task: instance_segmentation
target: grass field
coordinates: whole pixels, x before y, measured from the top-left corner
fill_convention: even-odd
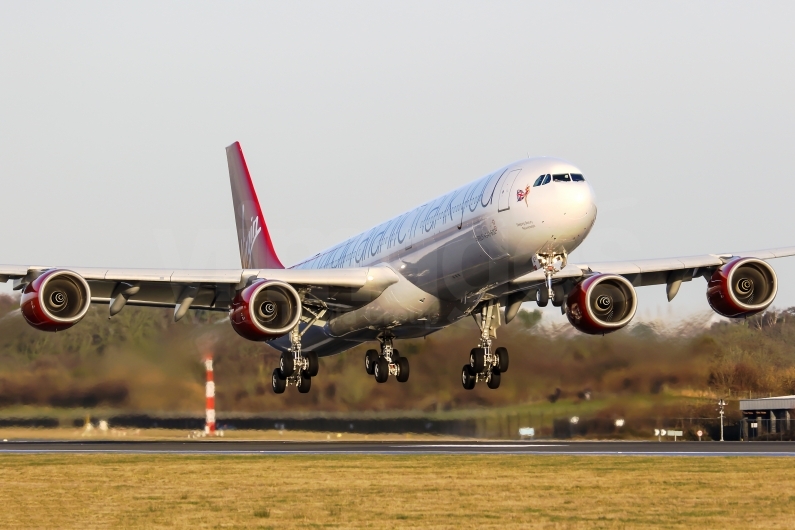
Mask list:
[[[789,528],[795,527],[795,462],[784,458],[489,456],[271,456],[267,457],[56,455],[8,455],[0,458],[3,472],[0,488],[1,527],[10,528],[390,528]]]
[[[461,437],[406,433],[402,434],[379,433],[372,435],[342,432],[290,431],[266,430],[225,430],[220,436],[205,436],[202,432],[176,429],[111,429],[104,433],[97,429],[87,432],[82,428],[0,428],[0,440],[7,441],[32,440],[83,441],[117,441],[121,442],[150,441],[200,440],[205,441],[248,441],[252,440],[275,441],[339,441],[343,442],[358,441],[424,441],[461,440]]]

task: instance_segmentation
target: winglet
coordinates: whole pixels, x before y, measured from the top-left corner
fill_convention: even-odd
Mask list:
[[[246,269],[285,269],[276,253],[269,234],[240,144],[236,142],[226,148],[227,157],[242,267]]]

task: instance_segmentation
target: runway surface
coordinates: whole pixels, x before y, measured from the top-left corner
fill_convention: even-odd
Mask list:
[[[239,455],[413,455],[443,454],[448,455],[467,454],[558,455],[582,456],[589,455],[691,456],[795,456],[795,442],[597,442],[518,442],[496,441],[458,442],[343,442],[339,441],[317,442],[194,440],[186,441],[139,442],[121,441],[45,441],[25,440],[0,442],[0,453],[11,454],[138,454]]]

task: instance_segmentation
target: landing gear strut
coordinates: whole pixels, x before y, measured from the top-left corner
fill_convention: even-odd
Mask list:
[[[388,379],[389,375],[394,375],[398,381],[403,383],[409,380],[409,362],[405,357],[401,357],[398,350],[393,347],[393,337],[389,334],[383,334],[378,337],[381,344],[381,349],[380,353],[374,349],[368,350],[365,355],[365,368],[368,375],[373,375],[377,383],[385,383]]]
[[[564,295],[563,287],[559,285],[553,286],[552,281],[553,276],[567,265],[567,254],[565,250],[561,252],[540,253],[533,257],[533,263],[537,269],[543,269],[545,280],[545,289],[539,289],[537,292],[537,302],[540,307],[545,307],[551,299],[555,307],[562,307]],[[554,267],[556,262],[559,262],[559,268]]]
[[[480,315],[474,315],[481,331],[479,345],[471,350],[469,364],[464,365],[462,369],[462,383],[464,388],[470,390],[474,388],[477,382],[486,381],[489,388],[494,389],[500,387],[501,374],[508,370],[509,358],[507,348],[501,347],[492,350],[492,339],[496,338],[496,330],[500,323],[499,305],[496,300],[482,308]]]
[[[295,385],[300,393],[308,393],[311,387],[311,379],[318,374],[319,366],[318,357],[315,352],[302,352],[301,339],[303,334],[297,324],[290,332],[289,336],[291,345],[289,349],[281,354],[279,366],[272,372],[272,388],[275,393],[280,394],[284,392],[287,386]],[[305,308],[315,318],[309,321],[303,331],[307,331],[322,314],[315,314]]]

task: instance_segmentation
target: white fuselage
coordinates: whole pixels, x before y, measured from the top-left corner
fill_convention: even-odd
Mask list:
[[[294,267],[299,269],[383,266],[393,268],[401,280],[368,305],[335,318],[304,336],[304,346],[323,355],[337,353],[365,340],[371,340],[380,332],[387,329],[397,337],[409,337],[426,335],[469,314],[487,291],[536,269],[533,258],[540,252],[570,253],[582,243],[593,225],[597,213],[593,189],[575,166],[562,160],[544,157],[523,160],[509,165],[394,218],[305,260]],[[538,177],[551,175],[546,184]]]

